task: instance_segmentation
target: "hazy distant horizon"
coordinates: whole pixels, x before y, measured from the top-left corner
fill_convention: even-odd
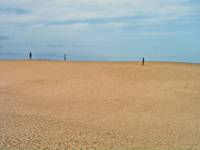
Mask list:
[[[125,61],[123,62],[130,61],[141,61],[143,56],[146,60],[146,61],[165,62],[175,62],[194,63],[200,63],[200,56],[196,55],[196,57],[182,56],[183,57],[175,56],[160,56],[162,57],[154,56],[146,56],[146,57],[142,55],[141,56],[135,55],[137,56],[128,56],[130,57],[124,56],[117,56],[113,57],[104,55],[97,55],[77,54],[67,54],[66,52],[67,56],[67,60],[76,61],[105,61],[110,62]],[[33,59],[38,60],[64,60],[64,54],[59,54],[53,53],[49,54],[45,53],[42,54],[38,53],[33,53]],[[28,52],[24,54],[16,53],[8,53],[0,54],[0,60],[24,60],[29,59],[28,56]]]

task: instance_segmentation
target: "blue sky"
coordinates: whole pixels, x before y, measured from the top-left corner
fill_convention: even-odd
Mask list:
[[[144,57],[150,60],[161,61],[178,61],[195,62],[200,63],[200,0],[0,0],[0,59],[13,58],[24,58],[31,49],[35,58],[39,58],[62,59],[64,53],[68,54],[72,59],[77,60],[127,61],[135,60],[139,60]]]

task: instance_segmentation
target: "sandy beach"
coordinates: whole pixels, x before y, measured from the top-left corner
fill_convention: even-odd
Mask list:
[[[200,149],[200,65],[196,64],[179,63],[149,62],[142,66],[140,62],[75,62],[53,61],[27,61],[0,61],[0,149],[11,150],[25,149],[29,150],[36,149],[47,149],[51,150],[58,149],[117,149],[122,150],[126,149],[145,150],[195,150]]]

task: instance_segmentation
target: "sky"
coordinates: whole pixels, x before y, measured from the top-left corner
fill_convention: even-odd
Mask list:
[[[31,50],[35,59],[63,59],[63,55],[67,54],[68,59],[76,60],[107,61],[137,61],[144,57],[148,60],[155,61],[178,61],[200,63],[200,0],[0,0],[0,59],[22,59],[27,58],[27,55]]]

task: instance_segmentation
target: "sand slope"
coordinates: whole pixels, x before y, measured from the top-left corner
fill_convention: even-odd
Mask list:
[[[99,63],[79,62],[27,61],[0,61],[0,149],[45,149],[84,148],[111,149],[163,149],[200,149],[200,65],[177,63],[149,63],[144,67],[137,63]]]

